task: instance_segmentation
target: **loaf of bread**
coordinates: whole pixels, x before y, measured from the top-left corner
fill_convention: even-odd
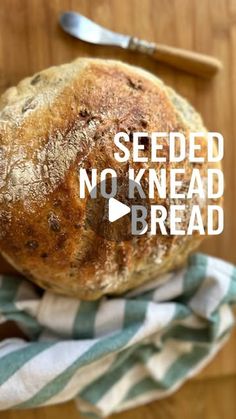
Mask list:
[[[199,234],[179,236],[171,235],[139,236],[127,241],[117,241],[107,240],[85,224],[86,200],[80,199],[78,192],[78,169],[82,167],[87,169],[94,168],[101,170],[108,167],[116,170],[120,176],[125,175],[128,167],[141,168],[153,167],[157,170],[162,167],[160,163],[118,163],[114,157],[115,147],[113,139],[115,134],[121,130],[130,134],[135,131],[183,132],[187,135],[190,130],[206,132],[200,117],[189,103],[153,75],[141,69],[120,62],[96,59],[78,59],[72,63],[50,68],[22,81],[18,85],[7,90],[0,100],[0,252],[18,271],[42,287],[59,293],[84,299],[96,299],[106,294],[118,294],[137,286],[185,263],[187,257],[203,238]],[[190,179],[192,166],[187,160],[180,165],[186,169],[185,187]],[[195,201],[200,204],[206,221],[206,207],[209,203],[207,199],[200,203]],[[202,137],[202,153],[206,152],[207,142]],[[203,177],[209,164],[204,163],[201,167]],[[171,200],[167,199],[165,205],[168,210]],[[172,167],[172,163],[165,163],[168,170]],[[168,154],[168,143],[164,149]],[[187,213],[184,222],[189,218]]]

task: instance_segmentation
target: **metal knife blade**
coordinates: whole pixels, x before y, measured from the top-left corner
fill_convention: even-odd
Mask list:
[[[124,48],[128,48],[129,46],[131,37],[111,31],[95,23],[89,19],[84,16],[74,12],[64,12],[60,17],[60,24],[63,30],[69,34],[83,41],[95,44],[105,45],[109,45],[118,46]]]

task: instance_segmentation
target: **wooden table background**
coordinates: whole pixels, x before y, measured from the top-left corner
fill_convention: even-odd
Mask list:
[[[236,264],[235,240],[236,234],[236,219],[235,215],[236,189],[235,161],[236,155],[235,139],[236,135],[236,0],[10,0],[0,0],[0,93],[23,78],[51,65],[57,65],[71,60],[79,56],[92,56],[121,59],[130,63],[141,66],[153,72],[191,101],[194,106],[201,112],[208,128],[223,133],[225,140],[225,154],[224,163],[226,184],[225,199],[225,233],[218,237],[208,239],[201,249]],[[236,419],[236,335],[235,330],[226,346],[210,365],[198,376],[186,384],[175,394],[168,398],[128,412],[112,416],[114,418],[136,418],[177,419],[181,418],[202,419]],[[71,38],[60,30],[57,22],[59,13],[66,10],[76,10],[113,30],[141,37],[145,39],[215,55],[223,61],[224,70],[211,81],[206,81],[178,72],[154,62],[151,58],[125,51],[88,45]],[[25,411],[9,411],[0,413],[0,419],[61,419],[66,416],[71,419],[80,418],[72,402],[61,405]],[[11,268],[0,259],[0,272],[10,272]]]

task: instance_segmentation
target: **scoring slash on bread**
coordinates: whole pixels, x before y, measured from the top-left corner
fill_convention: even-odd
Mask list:
[[[140,236],[128,241],[115,242],[106,240],[85,225],[86,209],[86,200],[78,197],[78,168],[97,168],[98,172],[108,167],[116,170],[120,176],[125,175],[128,167],[141,168],[143,164],[130,162],[122,164],[115,161],[114,135],[121,130],[130,134],[135,131],[183,132],[187,136],[189,131],[206,131],[200,117],[188,102],[153,75],[141,69],[117,61],[94,59],[78,59],[72,63],[50,68],[22,81],[18,85],[7,90],[0,99],[0,252],[18,271],[42,287],[62,294],[88,300],[96,299],[106,294],[118,294],[133,288],[164,273],[184,264],[190,252],[198,245],[202,238],[199,234],[180,236]],[[192,165],[187,159],[180,163],[185,170],[185,188],[191,177]],[[174,163],[145,163],[145,168],[154,167],[157,171],[164,166],[169,171]],[[196,197],[195,204],[201,205],[203,217],[206,221],[206,208],[210,203],[208,199],[200,203]],[[210,164],[206,162],[199,167],[203,178]],[[206,153],[206,138],[202,137],[202,153]],[[167,211],[172,202],[167,198],[165,204]],[[187,210],[183,223],[187,223],[188,215]],[[168,143],[164,148],[168,156]],[[188,204],[182,199],[180,204]]]

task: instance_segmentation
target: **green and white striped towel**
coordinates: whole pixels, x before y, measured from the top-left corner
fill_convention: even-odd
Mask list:
[[[176,390],[183,382],[201,369],[216,353],[228,337],[234,322],[231,306],[236,300],[236,271],[232,265],[217,259],[199,254],[195,254],[190,259],[186,269],[175,272],[123,296],[110,298],[106,297],[94,302],[84,302],[42,291],[30,282],[14,277],[0,276],[0,323],[13,320],[29,335],[29,341],[17,338],[6,339],[0,343],[0,409],[35,407],[63,402],[74,398],[80,410],[93,415],[105,415],[142,404],[166,396]]]

